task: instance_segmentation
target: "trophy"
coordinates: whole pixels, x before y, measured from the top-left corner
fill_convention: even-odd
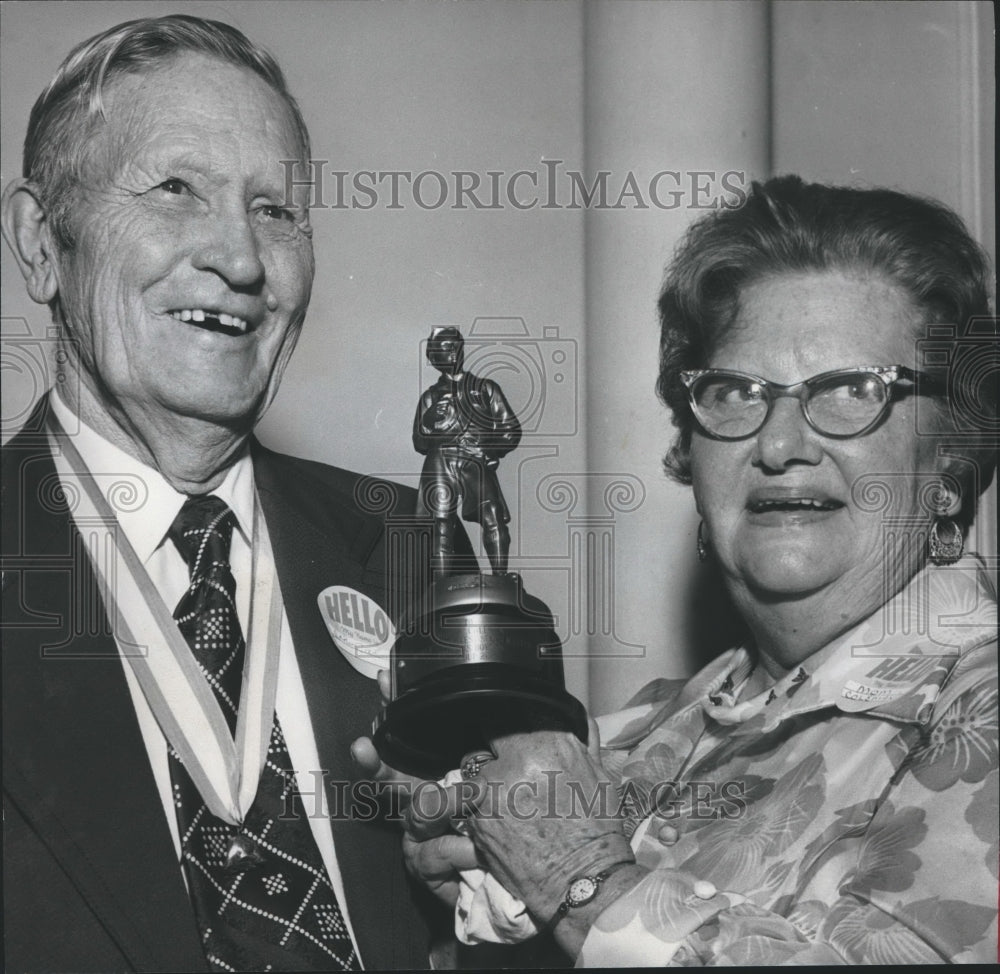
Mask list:
[[[565,689],[561,646],[546,603],[526,592],[520,575],[507,571],[510,516],[495,473],[500,459],[519,445],[521,427],[497,383],[464,370],[464,339],[457,328],[434,328],[426,346],[427,359],[442,375],[421,397],[414,420],[413,447],[425,457],[420,480],[418,514],[431,520],[431,584],[404,614],[390,655],[391,700],[373,722],[372,738],[383,762],[399,770],[425,778],[440,778],[474,752],[490,752],[490,740],[508,733],[545,729],[570,730],[586,743],[588,730],[585,707]],[[463,520],[479,522],[492,573],[479,572],[474,556],[460,557],[454,549],[460,513]]]

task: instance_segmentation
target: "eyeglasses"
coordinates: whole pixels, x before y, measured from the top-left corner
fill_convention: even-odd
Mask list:
[[[901,380],[926,383],[929,388],[916,391],[940,391],[942,383],[933,376],[898,365],[885,366],[863,366],[826,372],[794,384],[784,385],[742,372],[711,369],[680,372],[695,419],[708,436],[723,440],[739,440],[753,435],[765,425],[777,397],[792,397],[799,399],[805,419],[814,430],[829,438],[851,438],[867,432],[881,420],[891,401],[893,386]]]

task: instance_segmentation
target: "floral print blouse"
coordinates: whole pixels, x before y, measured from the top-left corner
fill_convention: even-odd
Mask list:
[[[577,966],[888,964],[997,961],[998,819],[997,591],[980,561],[969,556],[953,566],[928,567],[876,613],[759,695],[744,691],[754,665],[750,651],[730,650],[688,681],[653,681],[620,712],[600,720],[606,767],[619,783],[636,860],[652,871],[600,915],[584,943]]]

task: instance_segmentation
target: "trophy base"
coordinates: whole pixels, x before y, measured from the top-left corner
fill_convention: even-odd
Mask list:
[[[569,730],[586,743],[588,735],[587,714],[582,704],[564,689],[561,648],[545,604],[524,592],[519,575],[466,575],[440,577],[430,589],[431,603],[404,625],[391,653],[392,700],[372,724],[372,739],[383,761],[401,772],[435,780],[456,768],[470,751],[490,749],[490,741],[510,733],[544,730]]]
[[[587,716],[584,706],[565,690],[558,691],[545,681],[533,682],[502,664],[470,664],[452,675],[443,675],[416,688],[388,705],[374,722],[372,735],[376,748],[385,763],[405,773],[424,778],[440,779],[450,770],[459,768],[465,755],[476,750],[489,751],[491,740],[513,733],[540,730],[564,730],[573,732],[585,743],[588,737]]]

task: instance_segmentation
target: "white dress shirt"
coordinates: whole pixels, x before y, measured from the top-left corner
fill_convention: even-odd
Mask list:
[[[167,534],[188,496],[175,490],[158,471],[127,454],[82,422],[52,390],[49,404],[117,517],[118,523],[168,608],[173,609],[189,586],[188,566]],[[337,862],[320,775],[311,772],[321,768],[301,677],[286,616],[282,615],[275,711],[280,720],[291,763],[300,784],[305,812],[359,958],[360,957],[347,909],[342,877]],[[210,493],[224,501],[235,514],[236,528],[231,536],[230,564],[236,583],[237,612],[244,634],[249,631],[255,489],[252,463],[247,451],[228,471],[224,481]],[[116,638],[131,696],[179,863],[181,849],[168,765],[167,741],[147,701],[120,642]],[[57,454],[54,459],[61,482],[72,490],[72,475],[65,460]],[[263,648],[258,644],[247,643],[247,657]],[[118,606],[127,621],[129,606]]]

